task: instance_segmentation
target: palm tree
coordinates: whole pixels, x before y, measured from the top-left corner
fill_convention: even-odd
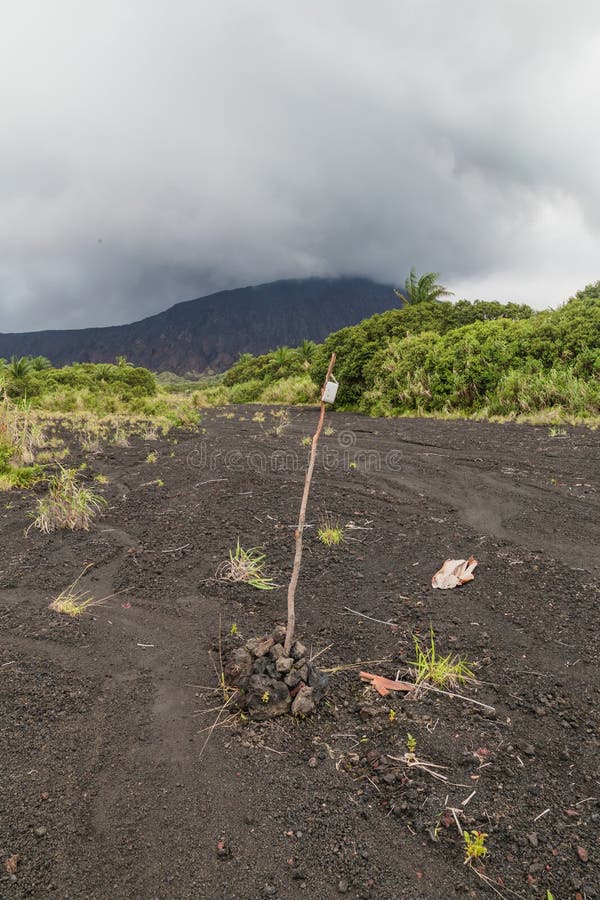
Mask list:
[[[14,354],[11,358],[8,368],[8,374],[14,379],[21,379],[28,375],[32,368],[31,358],[27,357],[23,357],[17,358]]]
[[[293,360],[295,355],[293,350],[287,346],[282,346],[272,351],[271,356],[274,362],[279,369],[285,368]]]
[[[309,369],[313,360],[317,346],[315,342],[310,340],[304,339],[297,349],[296,352],[305,369]]]
[[[445,286],[437,283],[437,279],[440,273],[436,272],[426,273],[417,278],[416,269],[412,266],[409,277],[405,281],[405,293],[395,290],[396,295],[406,304],[411,305],[425,302],[438,301],[444,297],[453,296],[453,292],[449,291]]]
[[[43,356],[38,356],[31,358],[31,366],[34,371],[43,371],[48,369],[52,367],[52,363],[47,357]]]

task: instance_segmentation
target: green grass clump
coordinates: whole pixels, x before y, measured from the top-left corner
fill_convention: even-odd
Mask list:
[[[37,501],[37,508],[32,526],[45,533],[50,533],[58,529],[79,530],[88,530],[95,515],[106,506],[106,500],[101,496],[94,493],[81,484],[77,470],[60,468],[59,472],[49,480],[47,495]]]
[[[41,466],[35,465],[36,466],[14,467],[8,467],[0,471],[0,491],[8,491],[12,489],[24,489],[30,487],[42,478],[43,474],[43,470]]]
[[[468,681],[475,681],[475,676],[469,664],[464,658],[454,654],[439,655],[436,648],[434,631],[430,628],[430,645],[422,644],[417,635],[413,636],[416,659],[409,663],[414,667],[414,676],[417,685],[428,684],[441,688],[454,688]]]
[[[264,573],[263,568],[267,556],[261,552],[261,548],[243,549],[238,538],[235,550],[229,550],[229,558],[219,568],[216,576],[222,580],[238,583],[244,582],[260,590],[271,590],[277,587],[274,581]]]
[[[344,530],[337,520],[334,520],[331,516],[327,515],[321,519],[317,532],[317,536],[319,541],[329,547],[338,546],[344,542]]]

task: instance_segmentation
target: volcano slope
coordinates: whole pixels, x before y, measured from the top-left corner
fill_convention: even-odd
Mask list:
[[[315,409],[291,409],[289,426],[271,409],[251,406],[208,411],[201,432],[178,432],[153,442],[132,436],[129,448],[110,446],[87,458],[73,441],[71,464],[87,463],[86,474],[106,476],[107,509],[87,533],[24,534],[39,486],[32,491],[0,494],[0,757],[2,769],[0,898],[114,899],[355,897],[387,900],[494,895],[486,877],[504,897],[600,898],[600,778],[598,758],[600,609],[599,604],[598,438],[594,432],[576,428],[554,437],[548,428],[415,419],[381,420],[329,412],[313,483],[297,601],[298,633],[330,675],[330,690],[315,715],[296,721],[287,715],[259,724],[221,713],[219,635],[222,651],[283,622],[307,449],[316,419]],[[438,652],[464,655],[475,667],[478,682],[457,688],[468,700],[429,692],[381,697],[359,679],[360,670],[408,678],[415,634],[427,642],[432,627]],[[218,581],[214,573],[239,538],[244,547],[262,546],[278,589],[266,592]],[[91,562],[80,584],[98,598],[115,595],[75,620],[50,612],[47,604]],[[430,578],[446,557],[477,557],[475,581],[451,591],[432,590]],[[318,519],[327,512],[346,529],[343,545],[328,549],[317,540]],[[488,856],[480,863],[466,866],[462,830],[484,832]],[[415,757],[439,766],[440,777],[406,763],[408,734],[416,741]]]

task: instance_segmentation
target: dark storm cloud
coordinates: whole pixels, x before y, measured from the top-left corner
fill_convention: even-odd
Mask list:
[[[483,4],[470,0],[381,0],[369,4],[355,0],[232,0],[228,2],[57,0],[51,4],[29,0],[4,11],[5,48],[0,58],[0,100],[3,112],[0,177],[0,331],[116,323],[143,317],[176,302],[215,290],[287,276],[353,273],[399,282],[410,265],[439,271],[457,293],[555,304],[588,281],[596,280],[600,223],[598,87],[600,83],[600,8],[593,0],[550,5],[544,0],[505,0]]]

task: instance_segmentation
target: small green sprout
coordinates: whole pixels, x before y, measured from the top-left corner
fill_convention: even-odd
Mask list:
[[[156,451],[151,451],[147,456],[145,461],[147,462],[145,463],[153,464],[157,462],[157,458],[158,458]]]
[[[238,633],[238,628],[236,623],[233,623],[230,628],[229,633],[230,636],[237,636],[239,632]]]
[[[268,703],[270,698],[270,696],[269,691],[265,691],[262,696],[261,699],[264,704]]]
[[[411,756],[414,756],[416,751],[417,745],[417,741],[415,737],[410,733],[408,733],[406,742],[408,754]]]
[[[489,834],[474,830],[470,832],[464,830],[463,835],[465,843],[465,856],[464,863],[470,865],[475,860],[484,858],[488,854],[488,850],[484,843]]]
[[[394,709],[390,709],[388,714],[388,718],[391,723],[394,723],[397,718],[397,714],[395,710]]]

